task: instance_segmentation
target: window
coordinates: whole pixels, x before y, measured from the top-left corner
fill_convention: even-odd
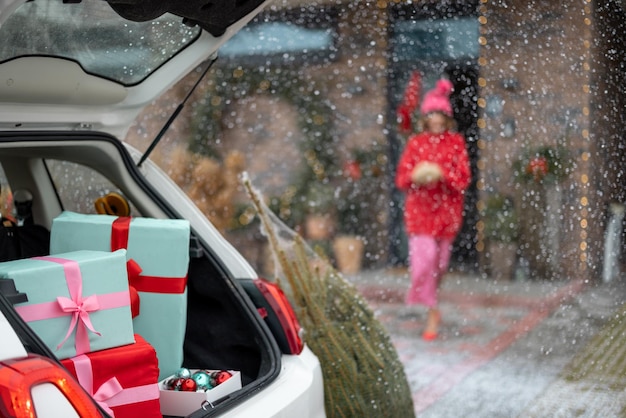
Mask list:
[[[185,26],[178,17],[167,14],[152,22],[133,22],[125,20],[116,14],[105,1],[86,0],[79,3],[53,2],[41,4],[34,1],[24,3],[0,28],[0,38],[7,40],[0,48],[0,62],[24,56],[42,55],[59,57],[77,61],[86,72],[108,78],[126,85],[135,84],[139,82],[193,41],[200,35],[200,29]],[[121,37],[120,25],[125,29]]]
[[[478,58],[480,45],[476,42],[468,42],[468,39],[478,40],[478,20],[474,17],[457,17],[459,18],[441,19],[405,20],[396,22],[394,28],[394,59],[401,61],[430,60],[437,60],[446,61],[467,58]]]
[[[334,60],[336,55],[337,23],[336,13],[331,10],[316,13],[308,12],[290,13],[279,15],[266,15],[256,19],[245,27],[221,47],[219,52],[220,58],[228,60],[235,59],[255,63],[261,62],[266,63],[297,62],[304,61],[305,56],[307,63],[318,60]]]
[[[86,214],[96,214],[95,204],[95,200],[111,192],[121,194],[123,193],[106,178],[91,168],[74,163],[65,161],[53,160],[47,160],[46,163],[48,167],[60,200],[65,210]],[[129,201],[131,208],[131,214],[134,216],[141,216],[136,208]]]

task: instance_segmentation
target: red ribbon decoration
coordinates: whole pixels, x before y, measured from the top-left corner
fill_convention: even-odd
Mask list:
[[[129,281],[129,292],[130,302],[131,314],[132,318],[134,318],[139,315],[140,311],[140,298],[138,294],[138,292],[135,287],[130,285],[130,279]],[[127,264],[127,268],[128,270],[128,266]]]
[[[399,121],[400,129],[406,132],[410,131],[412,127],[411,115],[418,106],[421,92],[421,76],[419,71],[413,71],[406,87],[402,101],[397,110],[397,116]]]
[[[153,293],[179,294],[185,292],[187,277],[177,278],[170,277],[148,276],[141,274],[142,269],[136,261],[130,258],[127,262],[128,277],[131,287],[138,291]],[[128,242],[131,217],[119,217],[113,221],[111,239],[111,250],[113,251],[128,247]]]
[[[121,249],[126,249],[129,236],[129,228],[131,220],[131,217],[119,217],[113,221],[111,237],[111,251],[115,251]],[[129,265],[128,264],[131,260],[127,261],[127,267],[129,278],[129,290],[131,302],[131,310],[132,318],[134,318],[140,314],[140,299],[136,289],[132,284]]]
[[[141,275],[142,269],[132,258],[127,263],[129,281],[137,291],[156,293],[179,294],[184,292],[186,285],[186,277],[182,278],[175,278]]]
[[[115,251],[121,249],[126,249],[128,245],[129,233],[130,225],[131,221],[131,217],[119,217],[114,220],[112,224],[111,245],[111,251]]]

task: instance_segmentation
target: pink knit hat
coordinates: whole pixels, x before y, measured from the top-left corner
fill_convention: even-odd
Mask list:
[[[421,107],[422,116],[432,112],[441,112],[451,117],[453,116],[452,107],[449,98],[453,90],[453,84],[447,79],[441,79],[437,81],[436,86],[425,94]]]

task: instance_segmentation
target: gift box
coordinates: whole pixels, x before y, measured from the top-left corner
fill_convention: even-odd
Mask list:
[[[139,294],[139,314],[132,320],[135,332],[143,336],[156,350],[162,377],[173,373],[181,366],[183,358],[183,345],[186,322],[187,297],[186,282],[189,260],[189,249],[190,229],[189,222],[185,220],[119,217],[107,215],[86,215],[66,211],[54,219],[52,224],[50,249],[52,253],[84,249],[108,251],[126,247],[129,273],[129,283]]]
[[[159,394],[158,376],[159,372],[156,354],[154,348],[139,335],[135,335],[136,343],[111,349],[95,352],[66,359],[61,361],[64,367],[75,377],[81,385],[113,418],[148,418],[152,417],[161,418]]]
[[[240,372],[230,370],[231,377],[209,390],[205,391],[178,391],[168,389],[168,382],[176,376],[174,374],[159,382],[161,411],[164,416],[186,416],[202,408],[210,410],[214,402],[218,401],[226,396],[242,387]],[[194,373],[198,369],[193,369],[189,372]]]
[[[12,278],[18,291],[27,295],[28,301],[15,304],[15,310],[52,351],[61,359],[85,353],[129,344],[134,342],[126,264],[126,250],[120,250],[115,252],[79,251],[12,261],[0,263],[0,278]]]

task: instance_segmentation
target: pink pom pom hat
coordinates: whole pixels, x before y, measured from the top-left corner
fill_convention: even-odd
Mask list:
[[[450,117],[454,116],[453,115],[452,107],[449,98],[453,90],[453,84],[447,79],[439,79],[434,88],[426,93],[423,100],[420,110],[423,115],[434,112],[440,112]]]

